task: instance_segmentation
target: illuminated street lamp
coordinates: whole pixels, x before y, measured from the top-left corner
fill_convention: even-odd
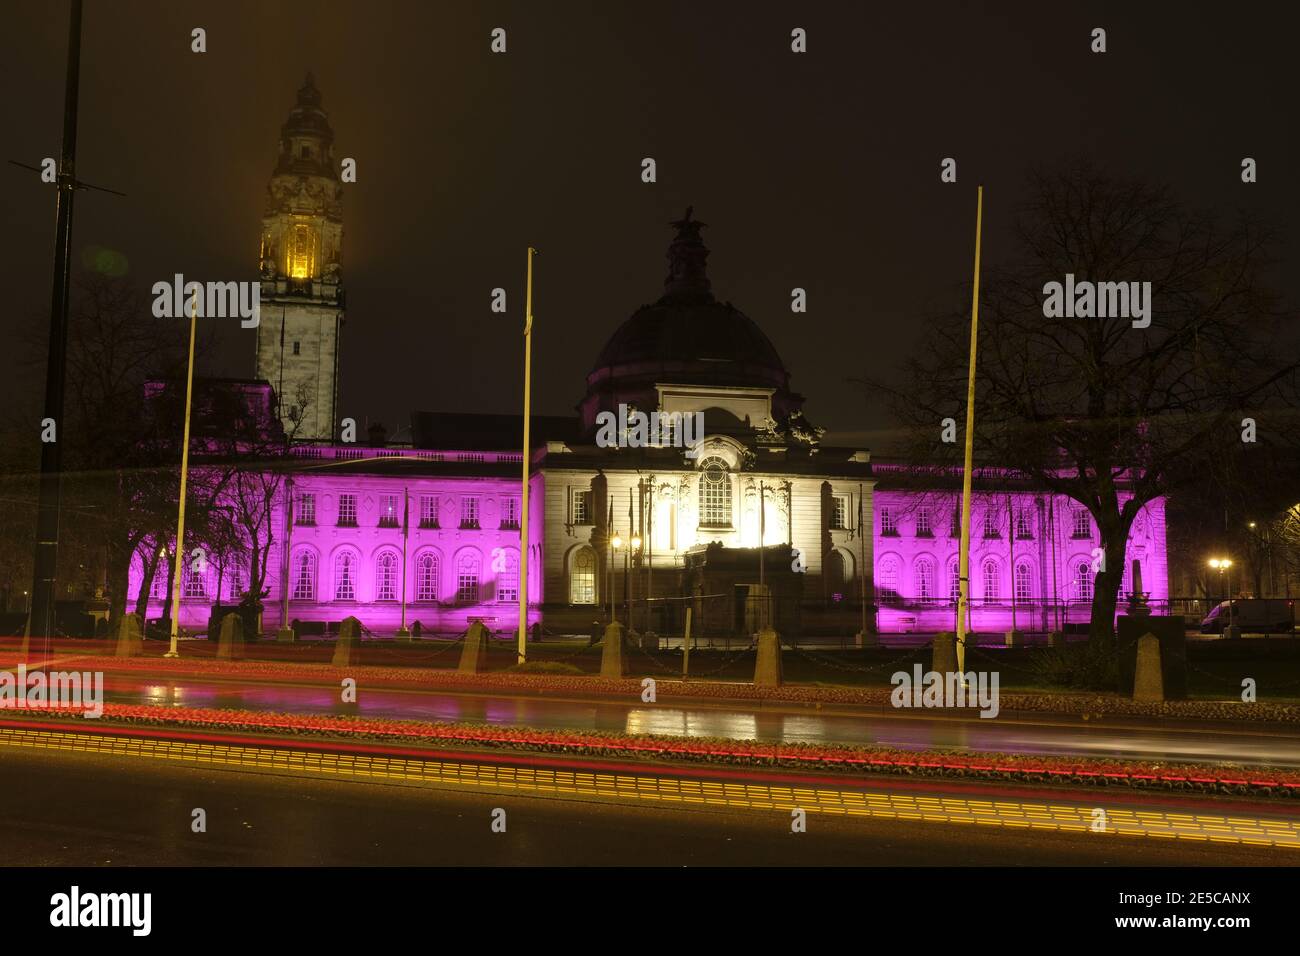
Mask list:
[[[1225,574],[1234,562],[1227,558],[1211,558],[1208,562],[1209,566],[1218,572],[1220,584],[1220,593],[1229,604],[1229,627],[1232,623],[1232,605],[1227,593],[1225,582]]]

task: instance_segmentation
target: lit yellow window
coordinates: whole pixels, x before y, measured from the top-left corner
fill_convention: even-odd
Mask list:
[[[298,225],[294,227],[290,252],[289,273],[293,278],[309,278],[315,276],[315,238],[311,227],[304,225]]]

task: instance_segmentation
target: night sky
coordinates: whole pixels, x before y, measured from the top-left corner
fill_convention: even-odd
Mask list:
[[[78,178],[129,194],[78,193],[73,247],[103,246],[124,253],[142,290],[178,271],[197,280],[255,279],[262,206],[282,123],[310,69],[335,132],[335,156],[357,158],[359,182],[345,187],[343,278],[349,300],[342,366],[342,415],[404,427],[411,410],[513,412],[520,406],[525,247],[536,245],[534,411],[570,412],[600,346],[623,319],[661,293],[670,222],[690,204],[705,223],[714,292],[756,320],[784,358],[811,420],[832,430],[827,439],[886,448],[889,419],[849,379],[891,376],[929,314],[958,305],[971,265],[976,184],[985,184],[986,259],[1008,250],[1008,223],[1029,167],[1088,155],[1110,172],[1170,185],[1192,205],[1230,214],[1242,207],[1290,228],[1300,210],[1294,26],[1279,5],[1156,3],[652,3],[88,2],[84,24]],[[59,154],[68,4],[51,0],[6,0],[0,24],[0,157],[32,164]],[[30,171],[0,166],[4,306],[0,329],[8,342],[48,308],[55,191]],[[226,319],[205,374],[252,376],[254,333]],[[1300,292],[1293,238],[1278,268],[1278,285],[1292,303]],[[809,314],[797,317],[789,308],[792,287],[808,289]],[[488,311],[493,286],[510,291],[509,315]],[[1241,184],[1241,157],[1258,159],[1259,183]],[[958,159],[958,184],[940,183],[940,159]],[[1091,28],[1107,28],[1108,53],[1089,52]],[[508,30],[508,53],[490,54],[489,32]],[[205,27],[209,52],[190,53],[190,30]],[[808,54],[790,52],[792,28],[808,30]],[[640,161],[657,159],[658,183],[641,183]],[[27,380],[6,375],[4,397],[11,401]]]

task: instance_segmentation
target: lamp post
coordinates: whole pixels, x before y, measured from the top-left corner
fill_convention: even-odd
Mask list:
[[[1211,558],[1208,562],[1209,567],[1217,571],[1219,578],[1219,587],[1220,593],[1229,605],[1228,626],[1232,626],[1233,608],[1231,600],[1227,593],[1225,582],[1225,574],[1234,562],[1227,558]]]
[[[173,564],[173,575],[171,599],[170,640],[169,650],[163,657],[178,658],[178,622],[182,583],[188,466],[191,419],[198,295],[196,291],[191,302],[191,310],[185,406],[176,544],[176,559]]]
[[[607,578],[607,590],[609,610],[608,614],[610,621],[616,620],[615,608],[616,604],[614,588],[614,555],[622,545],[622,540],[617,532],[613,531],[608,543]]]

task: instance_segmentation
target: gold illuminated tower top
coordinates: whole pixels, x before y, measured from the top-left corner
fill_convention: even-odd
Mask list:
[[[309,73],[280,132],[278,157],[267,189],[260,240],[261,320],[257,330],[256,374],[274,387],[285,432],[298,440],[328,440],[337,433],[339,347],[345,311],[341,267],[343,186],[339,159],[334,156],[334,133],[321,106],[322,96]]]
[[[321,106],[322,97],[309,72],[286,122],[282,125],[277,163],[268,187],[261,240],[260,265],[264,299],[269,291],[273,296],[290,294],[333,297],[339,290],[341,263],[342,213],[342,188],[338,163],[333,152],[334,133]],[[275,283],[271,289],[264,287],[267,282]]]

